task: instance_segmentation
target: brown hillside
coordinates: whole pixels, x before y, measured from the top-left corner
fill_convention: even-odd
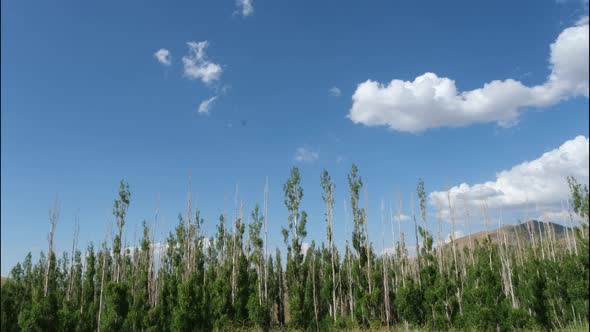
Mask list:
[[[534,237],[536,243],[540,242],[540,235],[542,235],[544,242],[547,238],[547,234],[550,233],[558,243],[564,243],[567,238],[566,229],[570,236],[574,234],[572,229],[556,223],[548,222],[544,222],[536,220],[530,220],[526,222],[513,225],[507,225],[500,228],[476,233],[456,239],[456,243],[459,249],[469,245],[469,241],[477,241],[480,243],[487,238],[493,243],[497,243],[499,240],[503,240],[504,234],[508,244],[516,245],[519,240],[522,244],[532,242]]]

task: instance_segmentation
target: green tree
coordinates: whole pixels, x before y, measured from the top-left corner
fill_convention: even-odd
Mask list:
[[[118,232],[115,236],[113,242],[113,250],[115,258],[116,264],[115,278],[115,282],[118,282],[120,277],[122,266],[121,268],[122,262],[121,256],[122,244],[122,236],[123,228],[125,224],[125,219],[130,202],[130,198],[129,185],[122,180],[121,180],[118,194],[119,198],[114,201],[113,214],[117,222]]]
[[[307,234],[306,227],[306,223],[307,215],[305,211],[300,211],[299,207],[303,196],[303,190],[300,186],[300,175],[298,167],[293,167],[289,178],[283,187],[285,198],[284,202],[289,213],[288,222],[289,229],[282,228],[284,241],[287,246],[287,285],[289,293],[289,309],[291,324],[295,327],[301,328],[306,326],[308,322],[305,320],[304,307],[305,287],[306,275],[303,266],[303,259],[304,257],[302,249],[303,240]],[[289,235],[291,235],[291,242],[289,242]]]

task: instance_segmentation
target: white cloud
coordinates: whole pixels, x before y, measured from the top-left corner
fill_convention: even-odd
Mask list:
[[[331,96],[338,97],[341,95],[341,90],[337,87],[334,87],[330,88],[329,92]]]
[[[398,217],[400,218],[396,217],[396,218],[400,219],[402,221],[406,221],[410,220],[410,216],[402,214]]]
[[[310,150],[306,148],[302,147],[301,147],[296,150],[295,157],[294,157],[297,162],[301,162],[312,163],[318,160],[319,158],[319,152]]]
[[[236,13],[238,13],[245,17],[253,15],[254,11],[253,2],[253,0],[236,0],[236,4],[237,8]]]
[[[480,211],[484,202],[491,209],[499,209],[522,208],[526,206],[538,206],[542,208],[554,208],[570,197],[566,176],[572,176],[582,183],[588,184],[589,178],[589,139],[583,136],[579,136],[563,143],[560,147],[545,153],[537,159],[530,161],[526,161],[511,168],[497,173],[495,181],[470,185],[465,183],[450,188],[450,196],[452,204],[461,210],[466,202],[471,212]],[[444,209],[443,214],[448,217],[448,206],[447,191],[436,191],[429,195],[430,202],[434,205],[438,199]],[[460,215],[460,212],[456,211],[456,215]]]
[[[381,255],[385,256],[389,256],[391,257],[395,256],[396,252],[396,248],[394,247],[385,247],[387,248],[383,248],[381,252]]]
[[[199,106],[198,111],[199,114],[209,114],[211,107],[214,102],[218,97],[219,96],[214,96],[210,98],[202,101]]]
[[[550,45],[550,64],[551,72],[544,84],[530,87],[514,79],[496,80],[484,84],[482,88],[462,92],[458,91],[454,80],[428,72],[417,77],[412,81],[392,80],[388,85],[370,80],[359,84],[352,97],[353,103],[348,116],[354,123],[370,126],[387,126],[393,130],[409,132],[418,132],[432,128],[443,127],[460,127],[478,123],[488,123],[495,122],[502,126],[509,126],[516,123],[523,108],[549,106],[569,97],[584,96],[588,99],[589,93],[588,73],[589,29],[587,17],[579,21],[577,25],[563,30],[554,43]]]
[[[172,62],[171,55],[170,51],[166,49],[162,48],[160,49],[154,53],[154,57],[158,60],[157,61],[166,66],[170,66]]]
[[[153,248],[155,257],[165,253],[168,248],[168,244],[167,243],[157,242],[153,242],[149,244],[151,248]],[[128,251],[128,256],[133,257],[136,249],[140,252],[142,251],[142,250],[141,246],[126,246],[124,252],[127,254]],[[113,254],[112,247],[110,250],[111,254]]]
[[[576,227],[578,224],[578,220],[584,219],[579,215],[572,211],[571,207],[567,206],[570,209],[565,209],[566,206],[562,206],[562,208],[553,209],[549,209],[542,211],[538,212],[535,219],[542,221],[549,222],[558,223],[567,226],[572,226]]]
[[[588,25],[590,20],[588,16],[584,16],[580,18],[579,18],[577,22],[576,21],[576,25],[580,26],[584,25]]]
[[[307,253],[308,249],[312,248],[311,247],[310,243],[304,242],[302,242],[301,247],[302,253],[305,255]]]
[[[399,221],[407,221],[411,220],[410,217],[410,216],[403,214],[394,214],[393,217],[396,222]]]
[[[559,211],[544,211],[538,214],[536,218],[534,218],[541,221],[552,222],[561,222],[567,219],[568,217],[567,211],[563,210]]]
[[[463,231],[459,230],[453,232],[455,240],[460,238],[466,235],[465,234]],[[451,241],[451,233],[448,233],[444,241],[446,243],[450,243]]]
[[[588,0],[556,0],[554,1],[558,4],[563,4],[577,2],[581,3],[583,6],[587,7],[588,5]]]
[[[209,45],[208,41],[194,42],[186,42],[189,49],[189,55],[183,56],[182,60],[184,67],[184,75],[190,79],[198,79],[208,85],[214,81],[218,80],[223,70],[221,66],[208,60],[205,51]]]

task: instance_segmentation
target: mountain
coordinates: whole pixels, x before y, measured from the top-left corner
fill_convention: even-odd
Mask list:
[[[528,242],[533,242],[533,238],[536,243],[543,241],[547,241],[549,235],[558,243],[563,244],[567,241],[567,237],[573,235],[573,229],[556,223],[534,220],[530,220],[526,222],[513,225],[507,225],[500,228],[476,233],[458,238],[455,241],[459,249],[469,245],[470,238],[473,242],[477,241],[481,243],[486,237],[492,242],[495,243],[502,240],[505,235],[508,244],[517,245],[517,241]],[[541,240],[541,234],[543,237]]]

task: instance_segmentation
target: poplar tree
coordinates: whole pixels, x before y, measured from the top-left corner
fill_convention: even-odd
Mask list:
[[[293,167],[289,178],[283,187],[285,198],[284,203],[289,213],[288,220],[288,229],[283,228],[282,231],[284,241],[287,246],[287,269],[286,286],[287,284],[291,324],[295,327],[300,328],[306,326],[305,316],[303,311],[304,307],[305,289],[306,275],[303,264],[304,255],[302,250],[303,240],[307,234],[306,227],[307,215],[305,211],[300,211],[299,207],[303,196],[303,190],[300,186],[300,175],[298,167]],[[289,243],[289,237],[291,237],[291,241]]]
[[[368,239],[367,209],[359,207],[359,194],[364,185],[354,164],[348,177],[353,225],[352,235],[348,231],[347,205],[345,201],[345,249],[341,258],[335,247],[332,210],[334,186],[326,170],[320,176],[325,211],[325,241],[306,245],[306,215],[300,206],[303,195],[298,168],[293,168],[284,188],[285,202],[289,216],[283,232],[286,250],[284,257],[277,246],[273,258],[266,255],[268,244],[261,235],[267,214],[256,206],[244,217],[242,203],[228,229],[223,213],[219,218],[215,234],[206,235],[205,221],[198,209],[188,208],[189,214],[181,214],[175,227],[159,241],[145,221],[138,242],[127,243],[121,237],[130,195],[126,184],[121,185],[114,209],[118,227],[113,238],[111,229],[97,250],[91,242],[84,251],[77,250],[77,226],[71,248],[58,255],[53,244],[33,262],[30,253],[12,269],[1,285],[1,331],[188,331],[249,329],[274,330],[289,326],[302,330],[342,330],[348,328],[395,328],[438,330],[510,330],[585,329],[589,318],[588,188],[571,177],[567,180],[571,193],[564,226],[538,221],[506,227],[464,240],[451,239],[450,243],[439,242],[435,248],[428,225],[426,195],[423,181],[419,180],[416,188],[420,211],[416,214],[416,227],[421,245],[416,257],[409,256],[400,222],[398,238],[393,239],[393,211],[390,211],[393,243],[397,242],[395,255],[375,254]],[[382,248],[386,244],[384,202],[381,206]],[[487,205],[483,203],[483,222],[489,227]],[[50,218],[50,239],[56,229]],[[398,223],[403,218],[399,200]],[[286,272],[282,262],[286,256]]]

